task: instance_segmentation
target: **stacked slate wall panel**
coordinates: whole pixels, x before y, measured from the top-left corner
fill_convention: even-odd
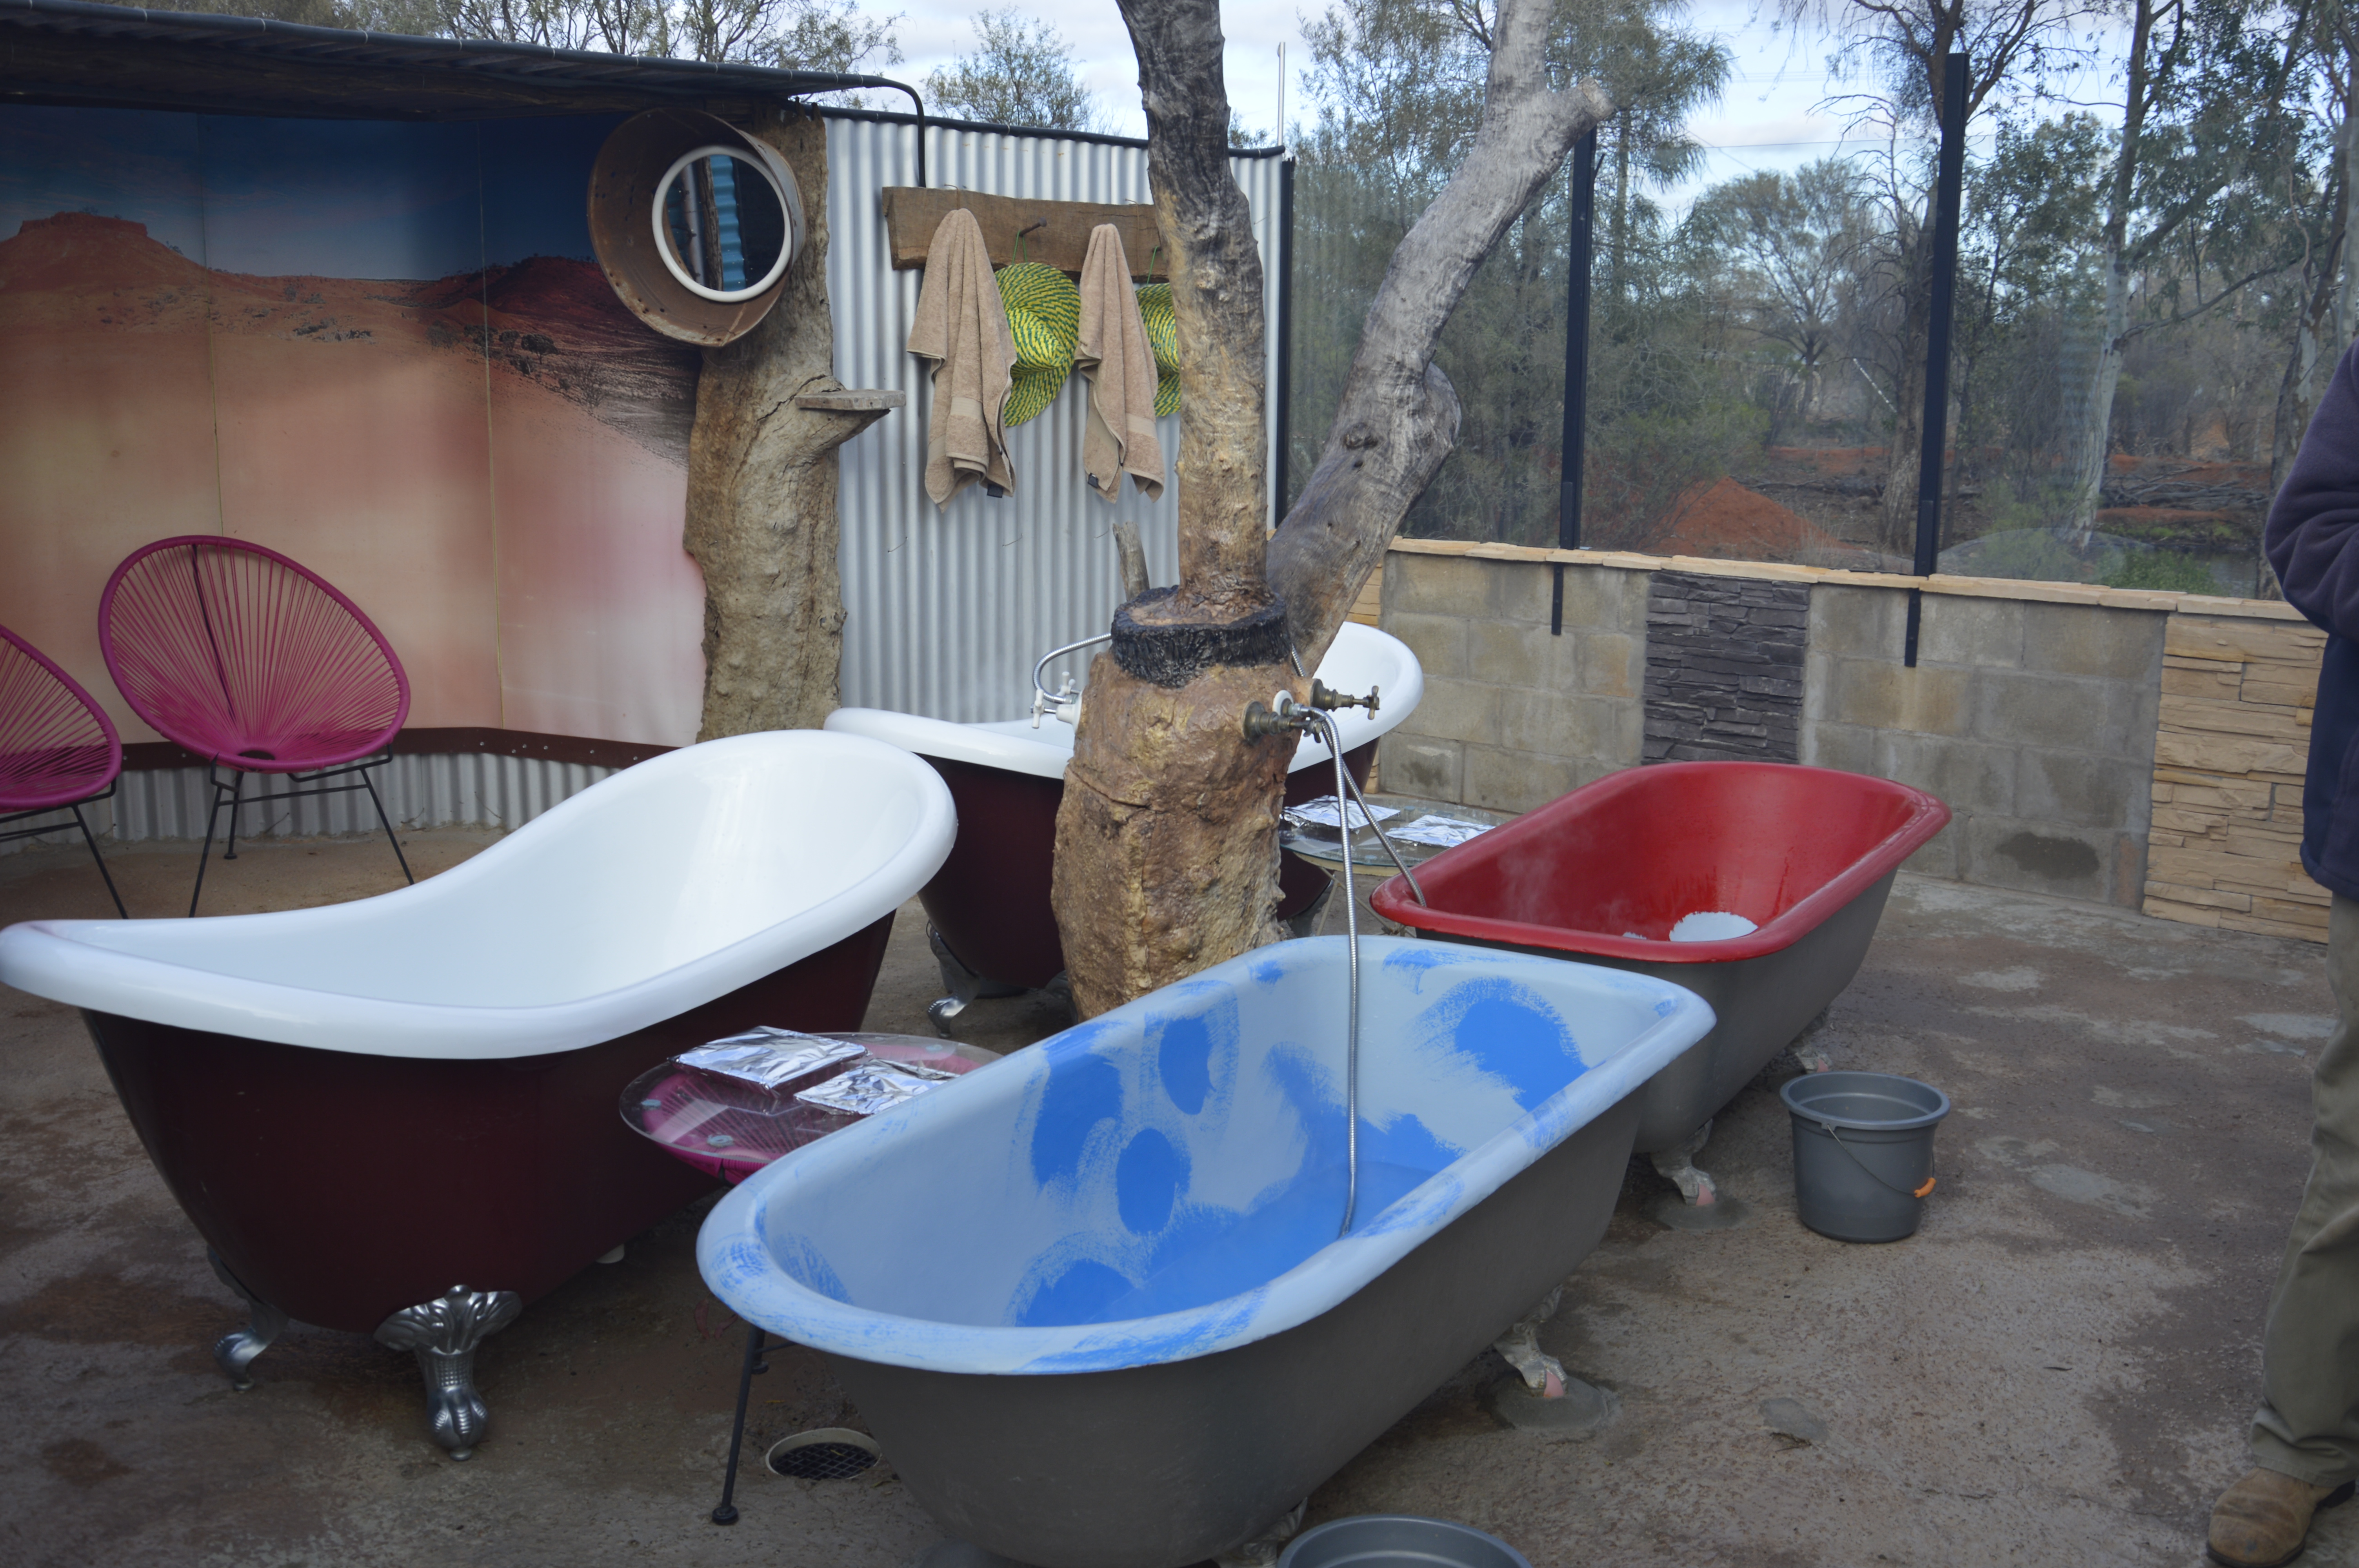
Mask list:
[[[1721,760],[1799,761],[1810,589],[1805,585],[1671,571],[1651,573],[1647,597],[1643,758],[1645,762]]]

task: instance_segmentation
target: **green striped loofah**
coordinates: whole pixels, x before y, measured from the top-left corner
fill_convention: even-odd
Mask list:
[[[1081,303],[1077,285],[1059,270],[1039,263],[1020,263],[999,269],[996,275],[1017,359],[1004,415],[1005,427],[1013,428],[1037,416],[1051,404],[1072,371],[1079,329]]]
[[[1169,282],[1146,285],[1137,290],[1137,298],[1143,324],[1158,367],[1158,379],[1153,411],[1158,418],[1178,411],[1181,399],[1178,338]]]

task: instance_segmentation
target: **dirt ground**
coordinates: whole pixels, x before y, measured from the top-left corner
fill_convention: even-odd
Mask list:
[[[1890,1247],[1847,1247],[1804,1231],[1793,1218],[1788,1127],[1765,1077],[1724,1113],[1701,1162],[1748,1211],[1734,1229],[1672,1229],[1655,1218],[1669,1184],[1634,1165],[1605,1242],[1574,1275],[1542,1345],[1621,1397],[1619,1422],[1592,1442],[1554,1442],[1501,1424],[1482,1401],[1502,1368],[1486,1355],[1409,1414],[1313,1495],[1311,1521],[1371,1510],[1439,1514],[1497,1532],[1539,1565],[2194,1564],[2211,1498],[2240,1471],[2266,1292],[2306,1166],[2307,1067],[2331,1022],[2320,948],[2177,925],[2114,911],[1903,877],[1861,976],[1835,1006],[1827,1042],[1838,1065],[1899,1071],[1941,1086],[1957,1105],[1937,1144],[1940,1185],[1919,1235]],[[940,1538],[888,1467],[853,1483],[745,1476],[735,1527],[710,1525],[742,1338],[692,1267],[698,1205],[634,1241],[620,1264],[588,1269],[484,1345],[478,1375],[494,1422],[474,1460],[454,1465],[429,1441],[412,1363],[358,1336],[298,1328],[255,1363],[255,1389],[232,1393],[206,1350],[243,1315],[134,1139],[71,1011],[15,991],[0,992],[0,1562],[47,1568],[109,1562],[253,1565],[766,1564],[904,1568]],[[253,845],[207,879],[209,912],[314,904],[382,891],[397,878],[382,840]],[[104,914],[104,896],[80,849],[0,857],[0,921]],[[803,1427],[861,1422],[813,1356],[787,1349],[756,1385],[750,1449]],[[914,903],[902,914],[867,1026],[920,1033],[938,986]],[[175,912],[193,867],[188,845],[125,849],[111,858],[136,914]],[[998,1050],[1055,1028],[1053,1009],[1025,1000],[976,1004],[960,1033]],[[2307,1563],[2359,1565],[2359,1508],[2327,1516]],[[421,871],[455,864],[490,835],[446,831],[408,841]]]

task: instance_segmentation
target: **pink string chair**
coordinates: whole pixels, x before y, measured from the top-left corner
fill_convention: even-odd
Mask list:
[[[195,914],[214,833],[223,808],[230,814],[225,859],[234,859],[239,807],[342,793],[367,792],[407,880],[415,882],[368,771],[389,761],[388,745],[406,719],[411,696],[406,674],[386,638],[346,596],[292,559],[255,545],[217,535],[161,539],[135,552],[118,566],[102,593],[100,640],[108,669],[133,710],[165,737],[206,761],[212,799],[190,914]],[[243,779],[248,773],[285,775],[291,784],[315,786],[244,798]]]
[[[70,811],[96,863],[120,916],[128,915],[80,806],[114,795],[122,767],[122,746],[113,723],[88,693],[63,670],[8,628],[0,625],[0,827],[59,811]],[[63,831],[65,823],[0,831],[0,843]]]

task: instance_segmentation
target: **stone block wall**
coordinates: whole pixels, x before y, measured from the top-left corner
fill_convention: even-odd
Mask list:
[[[2191,923],[2325,941],[2330,896],[2300,867],[2301,792],[2323,633],[2304,623],[2184,614],[2172,616],[2166,634],[2159,727],[2151,784],[2152,831],[2143,908],[2147,914]]]
[[[1951,806],[1952,823],[1912,860],[1910,868],[1950,879],[2135,906],[2143,897],[2148,799],[2166,611],[1940,594],[1924,594],[1918,666],[1904,665],[1907,593],[1821,585],[1812,589],[1802,762],[1895,779],[1930,791]]]
[[[1910,862],[1915,871],[1971,882],[2097,901],[2173,918],[2285,935],[2321,936],[2326,897],[2298,868],[2299,782],[2321,639],[2284,605],[2081,585],[1880,576],[1775,565],[1402,540],[1387,557],[1381,623],[1414,647],[1427,666],[1425,704],[1382,748],[1386,789],[1511,811],[1527,809],[1614,770],[1686,756],[1783,757],[1915,784],[1950,804],[1952,824]],[[1909,589],[1922,592],[1919,665],[1903,665]],[[1552,568],[1565,581],[1564,635],[1548,634]]]
[[[1425,694],[1419,709],[1386,739],[1380,752],[1380,774],[1386,791],[1516,813],[1640,761],[1648,574],[1598,566],[1565,570],[1563,634],[1550,635],[1552,573],[1520,561],[1394,552],[1387,557],[1381,597],[1383,627],[1414,649],[1424,668]]]

